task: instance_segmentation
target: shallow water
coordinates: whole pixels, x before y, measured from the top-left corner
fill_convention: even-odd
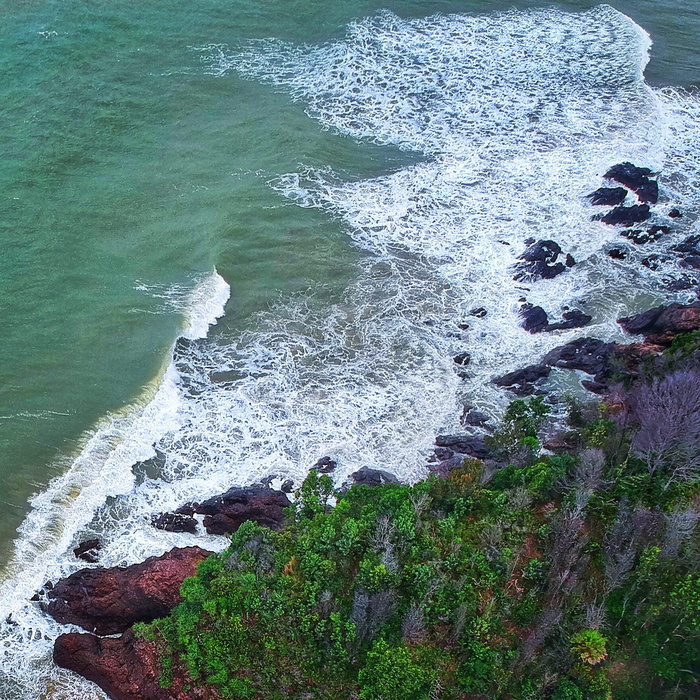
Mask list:
[[[44,583],[81,567],[69,551],[80,539],[97,534],[105,541],[104,565],[128,563],[193,540],[213,548],[225,546],[218,539],[165,534],[150,528],[150,515],[273,474],[299,481],[318,457],[331,453],[340,463],[338,481],[365,463],[387,467],[406,479],[420,478],[435,433],[456,428],[465,403],[496,414],[509,398],[491,388],[490,379],[583,332],[531,337],[517,327],[521,296],[557,315],[568,305],[595,316],[586,333],[616,338],[616,317],[670,296],[666,284],[683,273],[672,261],[653,273],[638,263],[667,242],[632,251],[626,262],[612,261],[603,251],[622,241],[614,229],[590,220],[592,209],[582,196],[599,186],[606,167],[625,158],[660,171],[662,199],[654,214],[661,224],[672,205],[687,213],[674,224],[674,239],[698,229],[698,99],[665,86],[691,87],[698,74],[697,17],[674,3],[604,6],[576,2],[532,11],[498,3],[280,3],[214,2],[92,3],[74,1],[1,3],[2,122],[7,125],[2,168],[0,291],[5,302],[0,413],[0,470],[5,504],[0,520],[8,564],[0,591],[1,697],[37,698],[49,684],[53,698],[87,697],[90,686],[50,667],[51,640],[61,631],[26,600]],[[579,264],[557,279],[527,285],[513,282],[510,269],[529,237],[554,238]],[[154,454],[154,445],[168,457],[159,474],[132,466]],[[472,356],[468,379],[459,378],[450,357],[466,348]],[[213,370],[236,370],[240,379],[227,385],[210,381]],[[469,315],[476,306],[488,309],[486,318]]]

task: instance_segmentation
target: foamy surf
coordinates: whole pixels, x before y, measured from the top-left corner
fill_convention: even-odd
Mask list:
[[[156,396],[130,424],[114,427],[96,447],[109,478],[108,488],[97,483],[98,469],[38,497],[41,512],[65,514],[85,495],[86,510],[76,506],[72,526],[54,526],[53,544],[38,554],[41,537],[52,521],[28,518],[20,546],[44,568],[25,567],[1,593],[13,620],[3,628],[2,668],[17,698],[34,700],[49,683],[56,698],[88,698],[88,684],[50,666],[50,649],[59,628],[25,600],[46,580],[80,568],[69,551],[79,537],[98,533],[104,543],[102,565],[131,563],[181,544],[225,547],[225,539],[165,533],[151,528],[151,515],[269,476],[300,482],[317,458],[331,454],[338,462],[337,483],[363,465],[383,467],[410,481],[423,477],[435,434],[459,429],[459,412],[466,402],[495,416],[510,398],[489,383],[492,377],[528,363],[549,349],[585,333],[603,338],[620,337],[615,318],[665,295],[664,277],[680,273],[670,266],[652,272],[638,263],[662,244],[631,251],[624,264],[610,259],[604,250],[621,242],[617,230],[590,219],[594,212],[584,195],[602,185],[601,174],[612,164],[626,159],[661,171],[662,207],[681,206],[688,215],[674,228],[677,239],[696,229],[697,192],[698,102],[695,96],[649,89],[642,78],[650,43],[648,35],[628,18],[606,6],[579,15],[547,10],[476,17],[452,15],[405,21],[389,13],[351,24],[346,39],[319,46],[295,46],[274,40],[258,41],[238,51],[210,50],[209,71],[224,78],[229,70],[287,91],[326,129],[424,153],[426,161],[373,180],[345,181],[329,167],[282,175],[270,185],[298,206],[321,208],[340,221],[354,243],[366,252],[345,292],[331,305],[318,304],[313,294],[296,296],[253,318],[248,331],[231,338],[203,339],[209,321],[221,312],[228,291],[220,277],[200,286],[199,317],[189,321]],[[556,279],[525,284],[514,281],[512,267],[529,238],[554,238],[578,263]],[[581,308],[595,317],[587,329],[533,336],[519,328],[520,299],[524,297],[556,317],[567,308]],[[164,312],[181,308],[182,289],[143,287],[162,300]],[[153,444],[165,457],[155,470],[132,470],[130,465],[153,455]],[[466,350],[472,355],[467,377],[459,377],[452,356]]]

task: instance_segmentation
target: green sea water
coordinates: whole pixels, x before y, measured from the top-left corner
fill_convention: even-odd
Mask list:
[[[337,223],[314,211],[287,206],[266,184],[269,178],[304,164],[333,167],[357,178],[394,170],[412,159],[412,155],[324,132],[282,93],[232,75],[223,81],[205,73],[198,48],[213,43],[234,46],[247,39],[273,36],[296,42],[318,42],[342,36],[348,22],[387,7],[405,18],[441,12],[483,12],[539,5],[531,2],[353,2],[178,0],[139,2],[89,0],[0,1],[0,303],[2,307],[2,341],[0,345],[0,551],[5,552],[26,511],[28,497],[67,466],[88,431],[106,414],[147,395],[147,387],[158,375],[183,321],[176,304],[163,308],[163,299],[142,290],[188,289],[215,266],[233,287],[225,323],[231,330],[245,325],[251,314],[281,296],[322,284],[331,297],[342,285],[357,254]],[[688,86],[698,83],[700,59],[696,49],[700,20],[691,3],[666,2],[614,3],[650,32],[655,43],[647,76],[650,84]],[[561,3],[568,10],[588,9],[593,2]]]

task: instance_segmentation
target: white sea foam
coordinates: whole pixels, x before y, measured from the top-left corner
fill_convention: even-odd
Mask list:
[[[58,628],[24,600],[47,578],[67,574],[80,566],[66,553],[82,537],[98,533],[104,543],[103,564],[131,563],[184,543],[223,548],[222,538],[164,533],[150,527],[151,515],[273,474],[299,482],[316,459],[329,454],[339,462],[338,483],[364,464],[385,467],[407,481],[421,478],[435,434],[459,429],[458,414],[464,402],[496,415],[509,398],[491,385],[490,378],[530,362],[550,348],[585,333],[610,339],[618,334],[615,318],[662,294],[661,278],[679,270],[649,271],[638,263],[647,252],[632,251],[624,263],[610,260],[603,249],[621,241],[615,229],[590,220],[593,210],[583,195],[600,186],[602,173],[613,163],[627,159],[659,170],[663,201],[654,216],[677,204],[688,214],[697,211],[698,100],[692,95],[648,89],[642,75],[650,42],[645,32],[624,16],[605,6],[580,15],[547,10],[478,17],[452,15],[405,21],[389,13],[351,24],[346,39],[319,46],[297,47],[274,40],[258,41],[232,54],[222,47],[208,48],[210,72],[223,76],[231,70],[289,91],[327,129],[424,153],[426,161],[380,178],[347,182],[335,176],[331,168],[306,170],[277,177],[270,185],[300,206],[321,208],[340,220],[355,243],[367,252],[341,299],[329,307],[301,294],[258,316],[239,337],[202,339],[207,326],[222,310],[228,288],[218,277],[199,287],[201,316],[191,318],[153,402],[111,423],[74,469],[38,496],[17,548],[24,568],[1,590],[0,603],[16,623],[3,629],[2,667],[18,684],[17,698],[34,700],[47,677],[63,689],[55,697],[86,698],[88,685],[52,668],[47,657]],[[529,237],[555,239],[579,264],[555,279],[525,285],[514,281],[512,267]],[[518,327],[521,295],[556,316],[568,306],[582,308],[595,316],[586,330],[531,336]],[[141,287],[161,300],[163,313],[182,308],[183,289]],[[459,378],[451,356],[466,349],[472,356],[468,379]],[[130,465],[153,454],[153,443],[166,459],[158,467],[131,469]],[[676,226],[678,238],[697,226],[688,215]],[[476,306],[487,309],[483,319],[469,314]]]

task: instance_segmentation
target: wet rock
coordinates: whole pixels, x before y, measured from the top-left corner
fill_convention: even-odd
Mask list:
[[[364,485],[371,487],[375,487],[380,486],[385,483],[398,483],[398,479],[394,475],[389,472],[364,466],[359,470],[351,474],[351,478],[355,484]]]
[[[685,305],[676,303],[666,306],[660,306],[632,317],[620,319],[618,322],[628,333],[643,334],[648,342],[659,345],[669,345],[675,336],[679,334],[700,329],[700,303]]]
[[[528,304],[523,307],[521,311],[521,315],[523,319],[521,326],[527,331],[534,334],[546,330],[549,324],[548,316],[542,307]]]
[[[282,484],[280,488],[280,490],[284,493],[288,494],[293,492],[294,484],[293,480],[289,479],[286,479]]]
[[[686,256],[681,262],[681,266],[692,269],[700,269],[700,256]]]
[[[456,355],[452,360],[457,364],[461,366],[467,366],[471,361],[471,355],[467,352],[463,352]]]
[[[544,356],[542,364],[559,368],[579,370],[592,375],[596,375],[607,369],[614,344],[591,338],[580,338],[561,346],[555,348]]]
[[[124,631],[136,622],[142,621],[147,622],[168,615],[171,609],[182,601],[179,590],[183,580],[194,575],[198,564],[212,553],[197,547],[175,548],[160,557],[152,557],[141,563],[126,567],[83,569],[58,582],[48,594],[49,602],[45,607],[46,611],[60,623],[77,625],[91,632],[101,635],[117,634]]]
[[[489,457],[491,453],[489,449],[486,445],[483,437],[478,435],[442,435],[436,437],[435,443],[438,448],[446,448],[450,450],[454,453],[458,453],[463,456],[465,455],[479,459],[485,459]]]
[[[685,240],[670,249],[676,252],[689,254],[697,256],[700,256],[700,235],[695,234],[688,237]]]
[[[199,504],[195,502],[190,502],[181,506],[174,511],[176,514],[180,514],[189,516],[193,516],[197,512],[196,510]]]
[[[234,533],[243,522],[251,520],[271,529],[279,529],[283,526],[285,518],[284,511],[291,503],[285,493],[262,486],[252,486],[250,487],[235,487],[223,494],[204,501],[197,506],[196,512],[205,516],[203,524],[208,534],[220,535]]]
[[[549,367],[542,364],[528,366],[509,373],[498,378],[491,380],[496,386],[507,388],[518,396],[527,396],[535,393],[535,389],[534,384],[541,379],[548,377],[551,371]]]
[[[464,425],[481,427],[486,425],[489,421],[489,416],[485,413],[473,410],[465,412],[462,418],[462,422]]]
[[[639,201],[654,204],[658,203],[658,196],[659,192],[658,188],[658,184],[656,180],[648,180],[641,184],[635,191],[639,200]]]
[[[522,261],[514,266],[516,272],[514,279],[520,281],[535,281],[541,279],[552,279],[566,270],[566,266],[562,263],[556,261],[561,252],[561,248],[556,242],[549,240],[541,240],[530,245],[518,258]]]
[[[662,312],[665,310],[666,306],[661,305],[630,317],[626,317],[618,319],[618,324],[628,333],[633,335],[644,334],[651,331]]]
[[[648,220],[651,215],[649,207],[646,203],[641,205],[635,205],[627,207],[623,206],[618,206],[599,218],[599,220],[608,225],[628,225]]]
[[[684,215],[677,208],[673,208],[668,212],[668,216],[671,218],[680,218]]]
[[[73,549],[74,556],[90,563],[96,563],[99,558],[99,552],[101,549],[101,543],[99,539],[92,539],[81,542],[76,548]]]
[[[328,456],[324,456],[317,461],[312,468],[322,473],[332,473],[338,466],[337,462]]]
[[[652,255],[642,259],[641,264],[651,270],[654,271],[658,270],[661,265],[667,260],[659,255]]]
[[[626,259],[627,255],[625,252],[617,248],[613,248],[608,251],[608,256],[614,259],[622,260]]]
[[[602,187],[587,196],[591,201],[591,205],[603,205],[612,206],[621,204],[627,196],[627,190],[621,187],[613,188]]]
[[[486,316],[487,314],[487,310],[483,307],[477,307],[479,308],[475,308],[470,311],[470,315],[478,318],[482,318]]]
[[[127,630],[120,638],[101,638],[91,634],[72,633],[61,635],[55,640],[53,656],[54,661],[59,667],[68,669],[97,684],[107,695],[115,700],[221,700],[220,694],[209,686],[201,687],[193,683],[182,666],[177,665],[173,668],[172,681],[168,688],[162,688],[160,684],[162,652],[154,642],[135,635],[131,630]]]
[[[560,330],[564,330],[583,327],[587,325],[591,322],[592,318],[593,317],[578,310],[572,310],[574,311],[565,312],[562,316],[563,320],[549,325],[546,329],[547,331]]]
[[[623,231],[619,234],[632,242],[636,245],[643,245],[649,242],[649,238],[648,234],[644,231],[640,229],[628,229]]]
[[[576,263],[575,259],[574,258],[571,254],[567,254],[565,260],[565,265],[568,269],[569,268],[573,267]]]
[[[139,480],[151,479],[155,480],[161,478],[164,469],[166,464],[166,454],[156,449],[155,456],[143,461],[135,463],[132,467],[132,471]]]
[[[623,162],[613,166],[605,173],[604,177],[615,181],[625,186],[639,195],[639,191],[646,192],[645,188],[650,181],[648,178],[654,174],[650,169],[636,166],[629,162]],[[645,202],[651,200],[641,200]]]
[[[194,534],[197,529],[197,522],[192,515],[188,515],[177,513],[166,512],[152,517],[152,524],[155,528],[169,532],[186,533]]]

